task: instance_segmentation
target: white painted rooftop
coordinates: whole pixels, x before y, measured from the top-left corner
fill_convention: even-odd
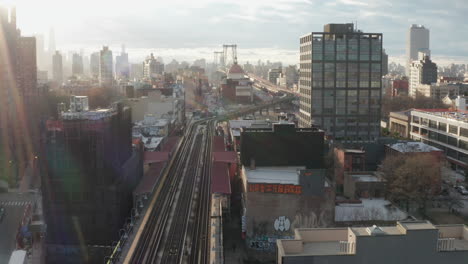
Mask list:
[[[245,167],[246,176],[249,183],[261,183],[282,184],[286,184],[299,185],[299,175],[298,171],[306,169],[306,166],[294,166],[290,167],[258,167],[254,170],[252,170],[248,167]]]
[[[437,151],[443,151],[437,148],[421,142],[404,142],[402,143],[398,143],[387,145],[392,149],[402,153],[410,153],[417,152],[419,153]]]
[[[335,221],[340,222],[367,221],[375,220],[386,221],[397,221],[406,219],[408,216],[407,214],[395,206],[391,204],[391,202],[384,199],[361,199],[362,203],[360,204],[340,204],[335,207]]]

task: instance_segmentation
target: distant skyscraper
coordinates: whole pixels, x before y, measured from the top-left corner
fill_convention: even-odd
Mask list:
[[[55,51],[57,52],[53,55],[53,80],[58,83],[61,84],[62,84],[63,80],[63,67],[62,56],[59,51]]]
[[[81,55],[74,53],[72,59],[72,75],[82,75],[83,73],[83,59]]]
[[[418,25],[414,24],[408,29],[406,48],[407,63],[406,66],[406,73],[409,77],[410,73],[410,67],[413,61],[418,59],[418,52],[423,52],[429,54],[430,52],[430,34],[429,29],[427,29],[422,25]]]
[[[412,97],[416,96],[417,86],[423,84],[429,85],[437,82],[438,72],[437,64],[431,61],[430,55],[426,54],[423,52],[419,52],[419,61],[413,61],[410,67],[410,83],[409,92]]]
[[[104,46],[100,53],[99,75],[99,82],[102,88],[103,87],[112,87],[114,81],[113,68],[113,55],[111,50],[106,46]]]
[[[93,77],[98,78],[99,74],[100,57],[100,53],[98,52],[94,52],[96,53],[92,53],[90,57],[90,72]]]
[[[143,63],[143,69],[144,77],[147,78],[154,78],[156,74],[157,75],[161,75],[164,71],[164,64],[155,59],[154,55],[151,53],[150,57],[147,58]]]
[[[35,35],[36,41],[36,45],[37,63],[38,69],[42,70],[46,70],[48,65],[50,64],[50,61],[48,61],[48,57],[46,54],[44,43],[44,36],[39,34],[37,35]]]
[[[125,47],[126,46],[122,45],[122,50],[120,55],[118,56],[116,56],[116,75],[119,79],[120,78],[128,79],[130,71],[129,66],[128,53],[125,52]]]
[[[55,53],[56,49],[55,38],[55,33],[54,28],[50,28],[49,35],[49,43],[48,41],[49,46],[49,50],[48,50],[50,55],[56,54]]]
[[[380,127],[382,59],[382,33],[364,33],[354,29],[354,24],[327,24],[322,32],[313,32],[300,38],[300,101],[299,126],[304,127],[318,126],[325,130],[326,134],[340,140],[372,140],[380,136]]]
[[[143,64],[131,64],[130,71],[130,79],[135,79],[139,80],[139,79],[143,78]]]

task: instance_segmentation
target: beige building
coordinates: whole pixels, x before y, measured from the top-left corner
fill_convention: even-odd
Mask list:
[[[415,85],[410,88],[410,96],[415,97],[418,93],[423,96],[441,100],[446,96],[453,96],[458,94],[459,93],[460,85],[456,84],[448,83],[436,83],[432,84],[419,84]]]
[[[396,226],[380,227],[375,226],[369,227],[334,228],[313,228],[295,229],[295,239],[289,240],[277,240],[277,264],[317,263],[324,264],[368,264],[372,263],[385,264],[413,264],[417,263],[432,264],[463,264],[468,260],[468,227],[461,225],[447,225],[435,226],[426,221],[414,221],[412,222],[398,222]]]
[[[162,95],[160,91],[149,92],[147,96],[136,98],[131,98],[127,99],[125,103],[132,109],[132,122],[134,123],[140,121],[144,119],[145,115],[149,114],[153,116],[158,119],[164,118],[167,119],[175,119],[178,121],[182,120],[183,104],[183,99],[179,99],[172,97],[167,97]]]
[[[405,138],[409,138],[410,124],[410,110],[405,111],[395,112],[390,112],[389,119],[389,129],[391,133],[395,133],[399,135],[400,137]]]

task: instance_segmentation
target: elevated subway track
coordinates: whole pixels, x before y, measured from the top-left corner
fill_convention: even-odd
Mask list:
[[[210,187],[211,177],[211,142],[213,134],[215,120],[203,120],[191,123],[182,139],[177,152],[171,161],[165,174],[153,196],[150,204],[139,229],[123,263],[207,263],[209,256],[209,245],[208,234],[211,193]]]
[[[214,135],[216,121],[212,118],[193,122],[187,126],[187,130],[181,140],[175,154],[172,158],[160,180],[133,240],[123,259],[118,258],[106,263],[209,263],[210,251],[209,227],[211,191],[212,139]],[[218,119],[228,119],[253,113],[259,110],[295,100],[296,96],[286,95],[274,100],[239,110],[220,117]]]

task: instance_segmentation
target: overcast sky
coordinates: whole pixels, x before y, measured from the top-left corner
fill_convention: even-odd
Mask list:
[[[434,57],[463,61],[468,54],[468,29],[466,17],[468,10],[468,0],[335,0],[164,0],[0,0],[4,2],[15,3],[17,8],[19,26],[25,34],[41,33],[47,36],[51,26],[55,27],[57,48],[66,50],[73,49],[97,50],[104,44],[116,47],[123,43],[132,51],[144,53],[153,49],[166,59],[185,56],[189,59],[206,56],[211,61],[213,51],[217,49],[224,43],[237,43],[240,60],[255,59],[256,55],[263,59],[267,56],[273,56],[270,60],[298,61],[299,37],[311,31],[322,31],[325,23],[340,23],[357,21],[358,27],[365,32],[380,32],[384,34],[384,46],[392,58],[402,57],[405,52],[406,31],[412,23],[423,24],[431,30],[431,49]],[[278,55],[274,56],[276,50]]]

